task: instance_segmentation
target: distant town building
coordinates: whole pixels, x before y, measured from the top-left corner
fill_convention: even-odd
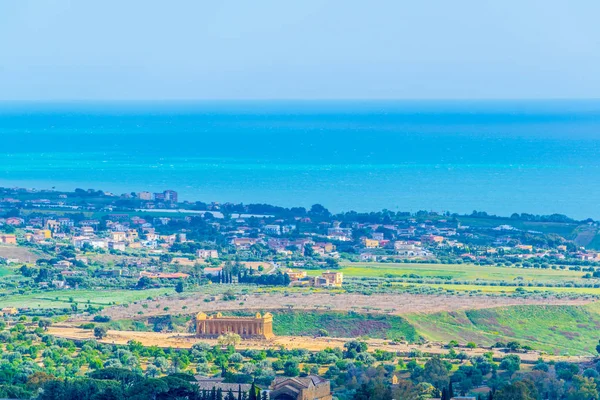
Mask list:
[[[306,271],[294,271],[290,269],[286,272],[289,277],[290,277],[290,281],[292,282],[301,280],[307,277],[307,275]]]
[[[218,250],[201,249],[197,251],[197,257],[204,259],[210,258],[214,258],[215,259],[219,257]]]
[[[0,243],[3,244],[15,245],[17,244],[17,240],[16,235],[8,234],[0,234]]]
[[[275,235],[280,235],[281,233],[281,227],[280,225],[276,225],[272,224],[270,225],[265,225],[263,229],[263,230],[266,234]]]
[[[138,198],[141,200],[150,201],[154,198],[153,197],[152,193],[144,191],[138,193]]]

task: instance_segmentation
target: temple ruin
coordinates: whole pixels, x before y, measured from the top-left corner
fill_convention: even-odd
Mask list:
[[[210,316],[200,311],[196,317],[196,336],[202,338],[215,338],[228,333],[235,333],[244,339],[268,339],[274,337],[272,329],[273,315],[267,312],[262,316],[259,312],[253,317],[244,317],[224,316],[220,313]]]

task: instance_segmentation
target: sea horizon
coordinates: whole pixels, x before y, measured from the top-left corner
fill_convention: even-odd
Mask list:
[[[389,210],[415,212],[421,210],[467,214],[474,210],[508,216],[515,212],[545,215],[557,213],[578,219],[599,218],[600,187],[594,184],[600,171],[600,100],[326,100],[318,101],[300,100],[221,100],[213,101],[141,102],[80,102],[68,104],[60,102],[0,102],[0,137],[2,141],[0,186],[68,190],[93,188],[114,192],[177,190],[184,201],[266,203],[286,207],[322,204],[333,212]]]

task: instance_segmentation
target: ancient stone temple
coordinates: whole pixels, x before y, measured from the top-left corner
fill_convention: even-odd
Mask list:
[[[235,333],[246,339],[268,339],[274,336],[272,329],[273,315],[267,312],[262,316],[259,312],[253,317],[243,317],[223,316],[221,313],[211,316],[201,312],[196,317],[196,333],[197,337],[206,338],[216,338],[222,335],[230,332]]]

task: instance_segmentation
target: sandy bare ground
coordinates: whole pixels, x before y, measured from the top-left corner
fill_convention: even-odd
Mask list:
[[[131,340],[135,340],[146,346],[155,346],[165,348],[189,348],[196,343],[203,342],[213,345],[217,345],[217,340],[199,339],[191,334],[147,332],[125,331],[119,331],[109,330],[107,336],[99,342],[103,343],[125,345]],[[328,348],[343,348],[344,344],[353,339],[349,338],[329,338],[290,336],[279,336],[269,340],[262,341],[256,340],[243,340],[237,349],[254,349],[259,350],[273,348],[295,349],[299,348],[311,351],[319,351]],[[419,350],[426,354],[444,354],[449,351],[439,343],[430,343],[422,345],[392,344],[382,339],[367,339],[370,351],[378,349],[406,354],[412,350]],[[58,337],[74,340],[81,340],[94,339],[93,330],[86,330],[64,324],[60,326],[53,326],[48,329],[48,333]],[[464,351],[470,356],[482,355],[493,350],[495,359],[500,359],[507,354],[496,349],[484,348],[470,349],[461,347],[458,351]],[[541,356],[539,352],[531,351],[527,353],[518,353],[522,360],[526,362],[536,362]],[[577,362],[588,359],[584,357],[564,357],[544,355],[543,358],[549,360],[566,360]]]
[[[392,294],[383,294],[365,295],[359,294],[295,293],[287,295],[280,293],[271,293],[240,295],[234,301],[223,301],[219,295],[215,301],[205,302],[210,296],[198,293],[191,295],[147,300],[124,306],[115,306],[104,310],[103,314],[115,319],[132,318],[143,318],[166,314],[163,308],[168,307],[168,314],[226,311],[249,310],[247,311],[284,309],[305,310],[331,310],[386,313],[397,315],[416,313],[429,313],[519,305],[580,305],[589,303],[593,300],[579,299],[539,298],[534,297],[526,298],[436,295]]]
[[[38,260],[40,256],[29,249],[24,247],[19,247],[15,245],[0,245],[0,257],[5,258],[14,259],[18,259],[20,263],[33,263]]]

